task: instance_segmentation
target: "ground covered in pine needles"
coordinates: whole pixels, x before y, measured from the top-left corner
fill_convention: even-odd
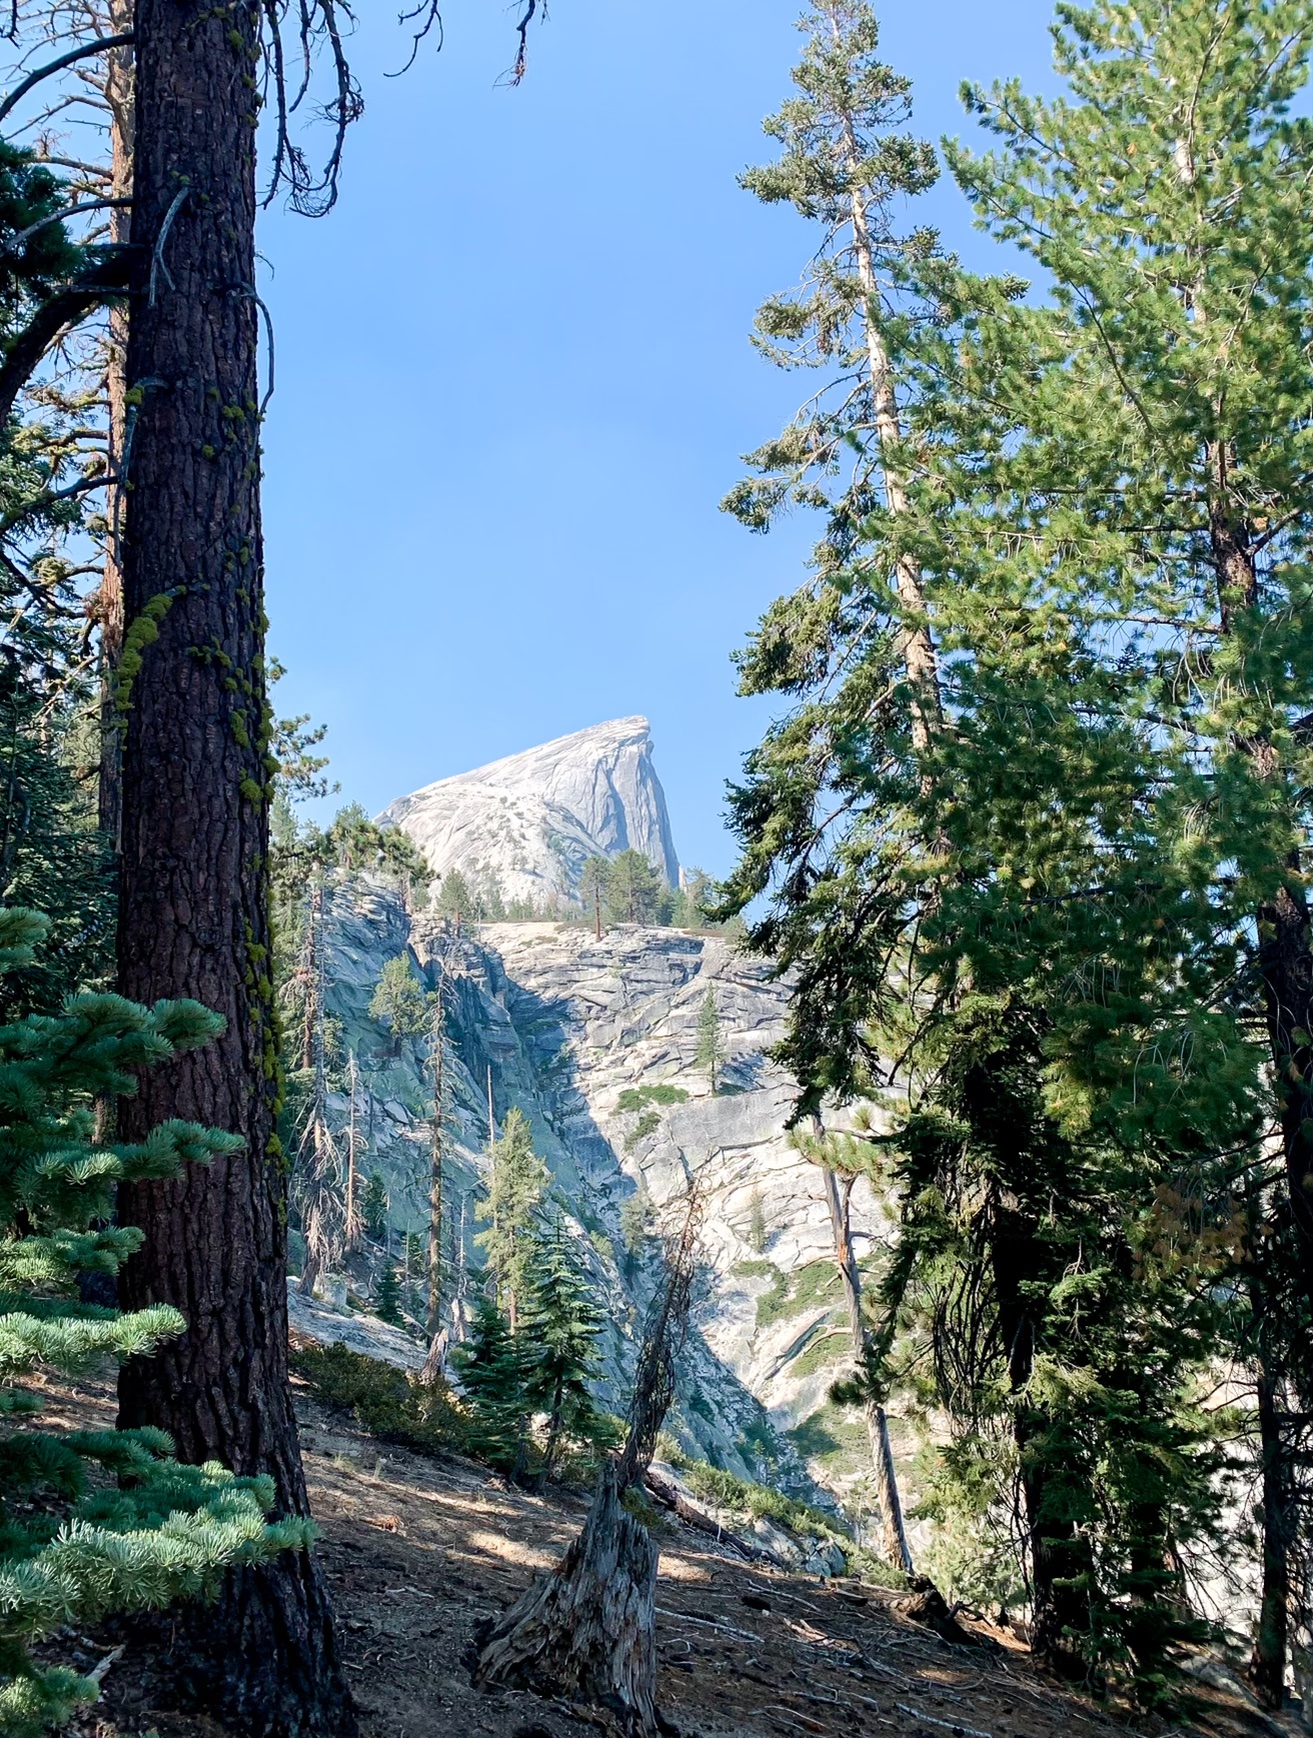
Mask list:
[[[1016,1638],[976,1625],[974,1646],[953,1645],[900,1609],[907,1597],[849,1583],[821,1581],[749,1563],[675,1521],[662,1533],[657,1634],[662,1712],[684,1738],[847,1738],[864,1732],[922,1738],[1113,1738],[1132,1729],[1038,1675]],[[520,1693],[484,1693],[469,1685],[469,1655],[478,1626],[518,1596],[535,1570],[552,1564],[584,1520],[584,1498],[554,1491],[542,1498],[516,1489],[479,1464],[456,1457],[421,1456],[382,1444],[304,1394],[299,1399],[308,1478],[365,1738],[578,1738],[615,1728],[606,1714]],[[74,1729],[78,1738],[227,1738],[215,1722],[171,1711],[168,1685],[128,1651],[105,1671],[103,1702]],[[1224,1738],[1296,1733],[1294,1724],[1272,1722],[1239,1696],[1202,1688],[1207,1703],[1184,1729]],[[47,1419],[75,1428],[112,1417],[112,1389],[86,1385],[75,1391],[46,1390]],[[86,1670],[102,1662],[113,1637],[61,1637],[60,1656]],[[1140,1721],[1134,1729],[1147,1738],[1167,1728]]]

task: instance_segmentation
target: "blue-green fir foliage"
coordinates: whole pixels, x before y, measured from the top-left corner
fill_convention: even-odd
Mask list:
[[[543,1472],[548,1477],[562,1435],[581,1442],[595,1440],[606,1423],[592,1399],[588,1384],[598,1369],[597,1342],[603,1320],[575,1243],[558,1215],[548,1233],[541,1239],[534,1266],[530,1294],[521,1332],[531,1351],[531,1397],[549,1415]]]
[[[508,1318],[494,1300],[485,1297],[476,1308],[469,1338],[453,1351],[453,1363],[474,1416],[474,1440],[477,1450],[495,1465],[509,1471],[521,1468],[527,1456],[529,1423],[533,1405],[531,1360],[524,1339],[512,1333]]]
[[[162,1124],[138,1145],[100,1144],[95,1139],[91,1100],[134,1090],[132,1072],[208,1042],[221,1027],[217,1018],[194,1001],[162,1002],[151,1011],[109,994],[73,994],[58,1015],[32,1015],[0,1028],[0,1328],[0,1413],[7,1421],[0,1456],[0,1732],[22,1738],[64,1721],[98,1694],[94,1683],[68,1669],[33,1660],[31,1648],[63,1627],[214,1592],[225,1570],[308,1542],[307,1522],[265,1522],[275,1494],[268,1479],[235,1478],[217,1464],[184,1467],[172,1459],[170,1439],[154,1429],[45,1432],[31,1424],[40,1400],[18,1384],[30,1371],[75,1376],[102,1361],[145,1355],[186,1325],[176,1311],[162,1305],[129,1314],[78,1302],[79,1273],[114,1273],[142,1242],[137,1229],[106,1225],[119,1181],[173,1178],[185,1163],[204,1163],[241,1145],[236,1137],[177,1121]],[[48,928],[47,918],[25,908],[0,909],[0,973],[28,967]]]

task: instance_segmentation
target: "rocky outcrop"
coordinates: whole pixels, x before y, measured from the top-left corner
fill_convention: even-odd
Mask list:
[[[328,1007],[359,1067],[372,1157],[389,1182],[395,1238],[426,1225],[431,1069],[428,1039],[391,1046],[367,1009],[383,960],[406,947],[431,989],[443,982],[455,1083],[447,1166],[449,1306],[457,1319],[482,1260],[475,1238],[488,1132],[489,1087],[495,1124],[515,1105],[525,1113],[553,1177],[553,1194],[582,1245],[608,1317],[603,1398],[617,1412],[625,1407],[639,1326],[659,1273],[649,1230],[696,1179],[704,1201],[703,1266],[694,1339],[685,1361],[675,1432],[689,1450],[732,1472],[816,1498],[817,1486],[841,1496],[866,1479],[869,1457],[861,1416],[832,1406],[828,1389],[852,1358],[820,1173],[795,1150],[787,1131],[793,1084],[767,1054],[783,1030],[788,991],[763,963],[738,953],[723,937],[664,928],[615,927],[597,941],[588,925],[538,922],[488,924],[458,937],[429,912],[411,918],[384,883],[356,877],[329,887],[326,932]],[[869,1267],[886,1236],[885,1208],[870,1190],[860,1185],[853,1204],[857,1254]],[[709,989],[715,997],[725,1058],[715,1091],[697,1060],[697,1019]]]
[[[632,717],[599,725],[434,784],[390,804],[379,820],[405,829],[438,876],[455,867],[475,883],[494,883],[508,906],[518,902],[540,911],[575,901],[582,864],[592,855],[614,856],[630,847],[643,853],[673,886],[678,881],[678,866],[664,794],[654,768],[650,728],[646,718]]]

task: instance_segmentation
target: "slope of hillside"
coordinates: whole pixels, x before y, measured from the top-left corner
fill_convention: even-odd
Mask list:
[[[687,1738],[849,1738],[853,1732],[895,1733],[907,1738],[1115,1738],[1163,1731],[1160,1720],[1129,1731],[1100,1708],[1038,1676],[1016,1638],[973,1624],[973,1645],[951,1645],[909,1615],[905,1600],[850,1581],[824,1581],[743,1562],[671,1518],[657,1524],[661,1555],[657,1602],[658,1696],[664,1717]],[[553,1489],[541,1497],[516,1490],[474,1462],[455,1457],[426,1458],[380,1444],[300,1392],[297,1399],[310,1496],[364,1738],[445,1738],[451,1731],[493,1738],[573,1738],[620,1730],[604,1710],[511,1692],[488,1694],[470,1686],[468,1661],[480,1624],[517,1598],[534,1572],[556,1561],[586,1513],[582,1494]],[[67,1738],[229,1738],[224,1728],[206,1716],[178,1712],[179,1672],[170,1658],[167,1618],[150,1653],[116,1629],[62,1637],[59,1655],[88,1670],[104,1667],[103,1698],[69,1733]],[[1200,1686],[1199,1725],[1175,1727],[1179,1738],[1296,1738],[1295,1726],[1265,1718],[1219,1667]],[[113,1418],[113,1388],[93,1381],[76,1391],[45,1392],[51,1424],[71,1428],[101,1427]]]
[[[626,1402],[637,1327],[658,1272],[645,1228],[696,1179],[704,1200],[704,1277],[681,1389],[676,1429],[688,1451],[737,1474],[815,1497],[817,1484],[863,1508],[867,1440],[859,1420],[829,1405],[828,1387],[849,1362],[850,1348],[820,1174],[793,1149],[786,1132],[792,1085],[766,1054],[782,1029],[787,991],[761,962],[740,956],[720,937],[660,928],[615,927],[598,941],[586,926],[542,923],[490,924],[459,937],[426,912],[412,919],[387,884],[353,876],[328,887],[325,932],[327,1006],[360,1070],[359,1118],[370,1156],[388,1181],[395,1238],[427,1225],[432,1071],[427,1037],[392,1045],[367,1008],[384,960],[406,949],[430,989],[443,982],[454,1084],[446,1164],[448,1308],[456,1332],[468,1302],[487,1138],[489,1090],[497,1125],[515,1105],[529,1118],[558,1200],[583,1250],[608,1316],[602,1398],[618,1411]],[[709,989],[716,999],[725,1058],[715,1090],[696,1061],[698,1013]],[[868,1258],[884,1236],[884,1212],[869,1190],[859,1189],[853,1205],[858,1254]],[[333,1115],[345,1122],[346,1100],[338,1096]]]

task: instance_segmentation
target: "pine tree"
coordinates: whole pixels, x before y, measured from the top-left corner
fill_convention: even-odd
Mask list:
[[[696,1065],[706,1073],[712,1094],[717,1092],[719,1070],[724,1059],[724,1053],[719,1010],[714,990],[709,986],[700,1005],[697,1024]]]
[[[197,0],[135,0],[132,231],[127,378],[141,398],[135,413],[122,549],[124,634],[114,704],[123,728],[122,815],[117,942],[119,992],[142,1005],[191,994],[224,1018],[224,1031],[203,1058],[148,1075],[118,1110],[125,1140],[179,1115],[241,1136],[241,1152],[166,1189],[128,1183],[120,1192],[119,1215],[147,1236],[120,1276],[126,1306],[168,1301],[189,1318],[189,1332],[123,1367],[118,1387],[123,1421],[167,1430],[185,1461],[225,1460],[238,1473],[271,1475],[282,1513],[309,1514],[288,1374],[285,1169],[276,1130],[282,1092],[269,899],[269,814],[277,765],[268,695],[265,633],[255,239],[256,136],[249,83],[264,58],[264,12],[247,4],[222,17]],[[327,1587],[313,1553],[296,1553],[225,1581],[219,1620],[180,1620],[176,1642],[209,1715],[263,1718],[268,1734],[353,1738],[356,1726],[342,1674]]]
[[[403,953],[385,961],[368,1008],[370,1017],[382,1023],[390,1034],[394,1051],[399,1052],[403,1039],[419,1036],[427,1030],[429,1022],[428,1000],[422,985],[415,973],[409,953]]]
[[[608,859],[599,855],[593,855],[585,860],[580,874],[579,893],[586,909],[590,911],[593,919],[596,939],[600,941],[603,932],[602,911],[604,900],[609,904],[609,893],[611,865]]]
[[[142,1242],[139,1231],[109,1225],[116,1182],[173,1179],[185,1165],[205,1164],[236,1149],[238,1138],[177,1121],[161,1125],[136,1144],[98,1145],[91,1102],[134,1089],[134,1072],[213,1042],[221,1022],[194,1002],[159,1003],[151,1012],[110,994],[74,994],[58,1015],[30,1016],[0,1029],[0,1218],[9,1228],[0,1262],[7,1309],[0,1322],[0,1410],[11,1422],[0,1449],[0,1577],[7,1587],[0,1627],[0,1727],[17,1738],[34,1738],[98,1697],[97,1684],[32,1655],[31,1648],[67,1626],[215,1593],[226,1569],[309,1543],[309,1524],[295,1519],[265,1524],[275,1496],[270,1479],[235,1478],[216,1464],[180,1466],[161,1432],[147,1429],[45,1433],[28,1422],[42,1409],[39,1397],[20,1382],[37,1369],[75,1377],[100,1358],[145,1357],[186,1326],[176,1311],[162,1303],[127,1313],[77,1302],[77,1279],[88,1272],[113,1275]],[[0,911],[0,972],[28,968],[50,928],[43,915],[11,906]],[[112,1485],[87,1478],[92,1466],[113,1477]]]
[[[389,1222],[388,1218],[390,1203],[385,1179],[379,1171],[373,1171],[367,1180],[361,1204],[361,1214],[364,1227],[368,1235],[376,1241],[382,1241],[386,1236]]]
[[[402,1308],[402,1283],[396,1267],[388,1261],[381,1269],[376,1282],[374,1294],[375,1312],[381,1320],[397,1327],[405,1326]]]
[[[674,895],[659,872],[642,852],[629,848],[610,860],[607,870],[605,896],[607,916],[610,922],[643,925],[668,921]]]
[[[457,868],[451,868],[445,875],[435,896],[435,905],[440,914],[455,920],[457,929],[474,915],[474,896],[464,875]]]
[[[524,1344],[513,1331],[506,1315],[492,1299],[482,1298],[476,1307],[468,1338],[453,1349],[452,1360],[474,1414],[478,1448],[492,1463],[517,1476],[522,1472],[527,1452],[527,1430],[533,1402],[530,1390],[532,1364]]]
[[[754,1187],[749,1201],[749,1221],[746,1241],[757,1256],[764,1254],[769,1240],[769,1233],[766,1221],[764,1199],[760,1187]]]
[[[519,1108],[512,1108],[504,1122],[502,1136],[491,1144],[488,1192],[480,1203],[480,1216],[489,1226],[474,1241],[485,1250],[499,1305],[505,1306],[513,1332],[517,1326],[520,1306],[527,1294],[538,1232],[541,1209],[548,1185],[547,1168],[534,1150],[530,1125]]]
[[[633,1258],[640,1256],[652,1236],[656,1219],[656,1210],[646,1183],[640,1180],[639,1186],[621,1203],[620,1218],[621,1234],[627,1253]]]
[[[587,1386],[598,1370],[597,1341],[605,1317],[597,1305],[573,1239],[567,1235],[559,1214],[541,1237],[534,1255],[531,1283],[520,1330],[529,1358],[532,1397],[549,1415],[541,1474],[544,1484],[550,1476],[562,1435],[585,1441],[595,1438],[602,1420]]]
[[[1306,21],[1296,4],[1133,7],[1108,1],[1065,16],[1056,58],[1071,90],[1065,103],[1031,100],[1013,87],[967,95],[1000,147],[981,159],[955,150],[951,165],[984,221],[1054,276],[1051,310],[1004,325],[1001,380],[1016,423],[1007,466],[993,465],[993,494],[1042,508],[1063,543],[1064,580],[1107,645],[1117,643],[1123,718],[1137,718],[1159,783],[1139,818],[1158,846],[1139,899],[1188,965],[1187,1007],[1156,985],[1157,1032],[1132,984],[1061,1035],[1074,1064],[1065,1103],[1087,1102],[1146,1053],[1188,1042],[1190,1062],[1158,1082],[1136,1079],[1137,1117],[1164,1115],[1183,1088],[1217,1158],[1209,1211],[1225,1221],[1238,1091],[1262,1095],[1281,1129],[1287,1211],[1266,1218],[1304,1284],[1283,1315],[1288,1354],[1260,1346],[1262,1365],[1286,1370],[1275,1429],[1290,1441],[1307,1406],[1313,1278],[1313,955],[1303,867],[1310,847],[1307,799],[1313,683],[1304,624],[1312,524],[1305,489],[1310,369],[1305,334],[1313,291],[1302,188],[1313,157],[1313,125],[1296,109],[1311,63]],[[1280,1610],[1291,1542],[1284,1519],[1264,1503],[1264,1612],[1252,1673],[1269,1706],[1280,1706],[1287,1644]],[[1263,1374],[1257,1377],[1260,1414],[1278,1398]],[[1258,1068],[1253,1035],[1265,1029],[1268,1067]],[[1023,396],[1018,359],[1030,365]]]
[[[711,922],[710,914],[716,903],[715,884],[706,872],[696,867],[682,872],[681,885],[676,894],[672,914],[672,921],[676,927],[698,930],[708,928]]]
[[[900,1058],[912,1111],[891,1138],[869,1136],[872,1165],[895,1153],[903,1219],[862,1398],[879,1403],[898,1368],[892,1341],[901,1330],[933,1348],[937,1401],[955,1428],[941,1486],[1024,1540],[1036,1650],[1067,1670],[1128,1672],[1147,1701],[1166,1700],[1173,1628],[1189,1633],[1175,1554],[1215,1530],[1216,1445],[1193,1403],[1194,1385],[1225,1342],[1206,1245],[1235,1237],[1209,1155],[1253,1149],[1258,1071],[1247,1021],[1231,999],[1244,920],[1219,919],[1231,890],[1208,886],[1198,818],[1221,811],[1195,780],[1209,751],[1164,733],[1202,692],[1161,649],[1183,551],[1161,551],[1137,595],[1129,582],[1154,524],[1183,521],[1151,500],[1157,474],[1136,423],[1151,400],[1160,431],[1181,428],[1176,327],[1155,353],[1152,391],[1124,356],[1109,370],[1104,321],[1159,336],[1146,200],[1171,198],[1168,139],[1137,163],[1149,117],[1118,135],[1107,119],[1152,77],[1139,10],[1075,14],[1063,69],[1106,90],[1083,110],[1031,103],[1011,87],[989,109],[1009,145],[1005,158],[954,163],[1002,234],[1036,250],[1058,285],[1055,309],[1022,302],[1019,283],[972,280],[925,233],[893,234],[891,194],[927,184],[934,163],[913,140],[861,136],[896,120],[907,86],[874,61],[874,18],[864,4],[818,7],[793,102],[776,121],[785,161],[748,182],[829,226],[815,285],[802,301],[767,304],[760,329],[783,359],[835,365],[835,392],[756,458],[760,476],[730,500],[745,519],[764,526],[789,496],[825,514],[815,580],[771,609],[742,665],[747,689],[790,694],[794,705],[751,758],[733,806],[746,848],[729,904],[775,890],[753,939],[796,975],[787,1057],[803,1084],[802,1110],[880,1090],[884,1057]],[[1179,129],[1179,91],[1211,88],[1212,12],[1170,9],[1180,59],[1161,87],[1154,123]],[[1136,200],[1098,224],[1124,273],[1064,296],[1062,276],[1098,257],[1084,225],[1120,176],[1135,181]],[[1159,1253],[1175,1178],[1202,1176],[1207,1233],[1175,1267]],[[1088,499],[1072,511],[1073,482],[1094,470]]]

